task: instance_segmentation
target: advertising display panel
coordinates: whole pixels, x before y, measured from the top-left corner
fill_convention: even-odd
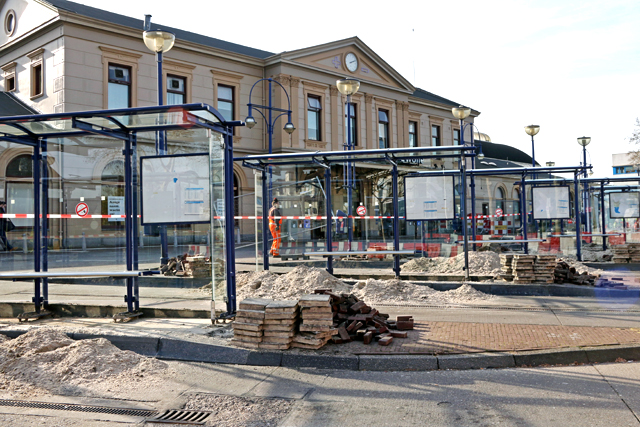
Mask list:
[[[455,209],[454,176],[414,176],[405,178],[405,188],[406,220],[411,221],[434,220],[449,220],[455,218]]]
[[[570,194],[568,186],[551,186],[549,187],[533,187],[532,191],[533,207],[533,216],[534,220],[571,219],[570,204]]]
[[[156,156],[142,157],[140,170],[142,191],[141,209],[142,225],[209,223],[210,219],[211,202],[210,204],[209,154],[195,154],[192,155]],[[222,212],[215,215],[223,215]]]
[[[640,203],[640,193],[636,192],[624,192],[620,193],[609,193],[610,218],[636,218],[640,217],[639,205]]]

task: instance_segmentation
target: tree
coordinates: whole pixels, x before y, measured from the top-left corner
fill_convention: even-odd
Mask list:
[[[640,119],[636,119],[635,127],[631,136],[629,139],[630,144],[640,145]],[[628,154],[631,164],[636,165],[640,164],[640,149],[635,149],[637,150],[632,150],[628,152]]]

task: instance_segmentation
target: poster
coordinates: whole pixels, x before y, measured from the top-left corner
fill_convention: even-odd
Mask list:
[[[570,204],[570,194],[568,186],[548,186],[544,187],[532,187],[533,209],[533,216],[534,220],[567,219],[571,219]]]
[[[125,196],[108,196],[107,201],[107,215],[125,215]],[[108,222],[120,221],[124,221],[126,218],[108,218]]]
[[[639,205],[640,203],[640,193],[636,192],[622,192],[618,193],[609,193],[610,218],[636,218],[640,217]]]
[[[209,155],[205,154],[192,155],[160,156],[141,157],[140,163],[142,194],[142,221],[143,225],[158,224],[203,223],[210,221],[210,202]]]
[[[406,219],[411,221],[420,220],[445,220],[454,219],[455,215],[455,209],[454,180],[453,176],[411,176],[405,178],[405,195]]]

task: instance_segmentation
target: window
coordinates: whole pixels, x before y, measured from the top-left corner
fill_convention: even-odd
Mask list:
[[[417,123],[413,121],[409,121],[409,146],[412,147],[418,147]]]
[[[14,34],[16,27],[17,20],[16,17],[14,10],[10,10],[5,14],[4,28],[6,35],[11,36]]]
[[[379,135],[379,148],[389,148],[389,125],[388,110],[379,110],[378,137]]]
[[[33,213],[33,197],[34,197],[32,180],[33,172],[33,163],[31,154],[22,154],[14,158],[8,162],[5,172],[7,178],[6,187],[6,195],[7,209],[6,213]],[[11,221],[18,227],[29,227],[33,225],[33,220],[24,218],[16,218]]]
[[[460,145],[460,130],[458,129],[454,129],[453,132],[453,145],[456,146]]]
[[[229,86],[222,85],[218,85],[218,89],[217,110],[221,113],[225,120],[230,121],[235,120],[234,113],[234,88]]]
[[[12,62],[1,67],[2,68],[4,81],[4,91],[9,92],[16,91],[16,62]]]
[[[308,139],[310,140],[321,141],[321,113],[322,109],[321,104],[321,98],[317,96],[309,95],[308,98],[307,121],[308,131]]]
[[[33,66],[31,70],[31,97],[35,97],[43,95],[43,75],[42,64],[40,64]]]
[[[347,110],[347,105],[345,105],[345,123],[347,123],[347,116],[349,112],[350,118],[350,141],[353,146],[358,146],[357,131],[357,116],[356,112],[357,112],[356,104],[350,103],[349,106],[349,110]],[[348,143],[348,139],[345,143]]]
[[[171,105],[186,104],[186,78],[177,76],[167,75],[167,105]]]
[[[502,187],[497,187],[495,192],[496,204],[496,210],[501,209],[504,214],[505,206],[505,193]]]
[[[129,108],[131,107],[131,68],[129,67],[112,64],[109,64],[108,75],[108,109]]]
[[[441,146],[440,130],[440,126],[436,125],[432,125],[431,136],[432,134],[432,146]]]

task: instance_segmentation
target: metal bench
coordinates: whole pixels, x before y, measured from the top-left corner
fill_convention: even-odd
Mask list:
[[[315,255],[320,256],[337,256],[360,255],[415,255],[417,251],[407,250],[400,250],[396,251],[392,250],[383,250],[379,251],[325,251],[305,252],[301,253],[305,256],[311,256]]]
[[[519,243],[546,242],[546,239],[534,239],[520,240],[512,239],[510,240],[507,239],[503,240],[470,240],[466,243],[474,244],[479,243],[491,243],[508,244]],[[464,244],[464,241],[457,241],[454,243],[460,244]]]

